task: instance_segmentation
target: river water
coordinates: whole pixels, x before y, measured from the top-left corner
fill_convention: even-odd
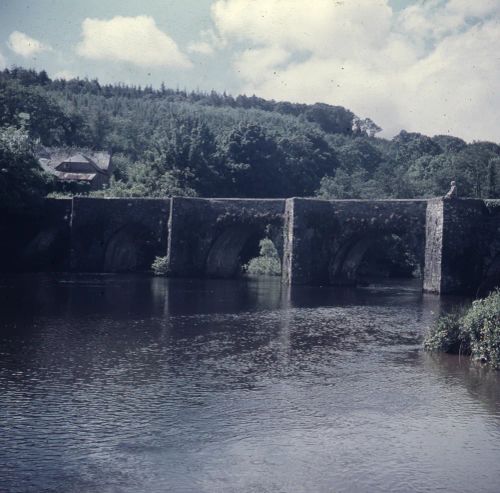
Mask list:
[[[423,334],[447,301],[422,293],[414,283],[378,285],[356,289],[305,287],[283,288],[276,279],[225,281],[168,280],[141,276],[58,276],[30,275],[0,278],[0,492],[383,492],[500,492],[500,373],[480,369],[465,358],[427,355],[420,350]]]

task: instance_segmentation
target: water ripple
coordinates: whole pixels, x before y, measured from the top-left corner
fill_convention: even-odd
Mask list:
[[[0,492],[174,492],[385,491],[498,491],[500,446],[500,381],[498,373],[485,371],[463,358],[428,355],[420,351],[423,334],[440,309],[435,298],[425,298],[412,286],[345,291],[307,288],[285,293],[278,282],[253,283],[170,281],[108,276],[49,280],[40,278],[4,283],[10,293],[0,323]],[[26,310],[27,291],[33,302]]]

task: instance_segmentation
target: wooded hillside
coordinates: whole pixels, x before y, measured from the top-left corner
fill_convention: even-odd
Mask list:
[[[162,86],[159,90],[121,85],[100,85],[97,80],[51,80],[46,73],[18,68],[0,72],[0,168],[7,170],[0,174],[0,192],[8,195],[14,181],[22,189],[24,179],[33,193],[33,180],[17,176],[12,166],[13,157],[29,160],[29,169],[34,170],[30,154],[38,142],[47,146],[73,146],[112,150],[115,165],[114,176],[109,188],[99,193],[114,196],[166,196],[170,195],[252,197],[320,196],[326,198],[409,198],[442,195],[447,191],[451,179],[457,180],[460,196],[500,197],[500,145],[488,142],[466,143],[459,138],[445,135],[431,137],[403,131],[391,140],[376,138],[380,129],[371,119],[361,119],[344,107],[319,104],[310,105],[270,101],[255,97],[173,90]],[[54,190],[57,185],[49,180],[41,180],[43,192]],[[24,136],[29,143],[12,147],[11,142],[15,129],[18,142]]]

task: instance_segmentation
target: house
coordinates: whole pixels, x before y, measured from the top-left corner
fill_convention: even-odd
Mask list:
[[[111,154],[104,151],[93,151],[81,149],[69,148],[50,148],[44,147],[37,152],[37,156],[41,166],[47,172],[55,176],[59,182],[66,183],[76,183],[87,184],[89,190],[97,190],[108,184],[111,174],[112,169]]]

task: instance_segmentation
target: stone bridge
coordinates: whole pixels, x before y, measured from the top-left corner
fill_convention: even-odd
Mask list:
[[[356,282],[358,269],[372,246],[382,238],[398,238],[421,268],[424,290],[439,293],[474,293],[500,284],[500,202],[469,199],[391,200],[325,200],[298,198],[284,199],[121,198],[113,199],[76,197],[72,199],[47,199],[39,217],[31,223],[10,230],[4,226],[4,241],[0,240],[4,269],[22,267],[27,270],[94,272],[148,271],[155,256],[166,256],[170,276],[187,277],[233,277],[240,271],[240,264],[257,253],[259,240],[265,237],[272,239],[282,259],[282,281],[291,284],[350,284]]]

